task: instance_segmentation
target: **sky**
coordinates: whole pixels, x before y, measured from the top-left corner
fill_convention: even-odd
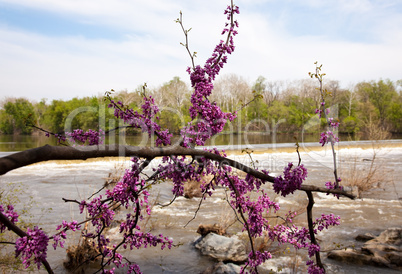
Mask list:
[[[185,27],[189,29],[189,50],[197,52],[196,64],[203,65],[222,36],[220,34],[226,20],[223,12],[230,1],[224,0],[26,0],[0,0],[0,100],[10,97],[22,97],[38,101],[44,98],[48,100],[101,95],[111,89],[132,91],[145,82],[150,87],[157,87],[177,76],[189,84],[189,77],[185,69],[192,63],[184,47],[180,45],[185,39],[179,24],[175,23],[181,10]],[[239,0],[234,2],[240,7],[240,13],[236,18],[239,23],[239,32],[234,41],[236,48],[221,74],[238,74],[252,85],[261,74],[269,81],[308,79],[308,71],[314,71],[316,61],[323,65],[323,70],[329,79],[340,81],[341,86],[347,88],[361,81],[388,79],[394,81],[402,79],[402,0]]]

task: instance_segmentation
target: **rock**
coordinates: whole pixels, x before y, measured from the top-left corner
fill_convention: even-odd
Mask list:
[[[357,236],[355,238],[356,241],[366,242],[366,241],[374,239],[375,237],[374,235],[370,233],[365,233],[367,234],[360,234]]]
[[[217,263],[217,264],[206,269],[202,274],[236,274],[240,273],[241,269],[241,267],[237,265],[232,263],[225,264],[222,262]]]
[[[402,245],[402,228],[398,228],[396,227],[394,228],[390,228],[382,232],[377,238],[373,239],[374,242],[384,243],[398,245]]]
[[[217,224],[211,225],[206,225],[200,224],[197,230],[197,233],[203,236],[205,236],[209,233],[214,233],[220,235],[224,235],[226,234],[226,230],[221,226]]]
[[[394,269],[402,270],[402,228],[389,228],[381,233],[379,236],[369,240],[362,246],[361,250],[350,250],[352,249],[332,251],[328,253],[328,258],[337,260],[339,261],[348,262],[361,265],[368,265],[384,267],[388,267]],[[371,235],[366,234],[367,238]],[[357,236],[356,239],[361,237]]]
[[[352,264],[363,265],[384,266],[385,261],[379,260],[375,258],[372,256],[364,254],[361,252],[356,252],[356,250],[351,249],[347,249],[345,250],[338,250],[329,252],[328,255],[327,255],[329,259],[333,259],[341,262],[354,263]]]
[[[247,259],[246,249],[244,243],[236,236],[230,238],[213,233],[209,233],[204,237],[199,240],[195,245],[196,248],[199,249],[202,254],[216,259],[220,261],[241,262],[245,262]]]

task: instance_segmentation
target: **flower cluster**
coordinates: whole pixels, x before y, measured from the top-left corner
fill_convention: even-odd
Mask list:
[[[80,206],[80,213],[82,214],[85,207],[91,219],[92,224],[95,228],[96,227],[98,233],[102,229],[103,225],[105,225],[109,226],[112,221],[115,214],[115,213],[102,199],[102,195],[96,197],[89,202],[85,201],[86,200],[81,201]]]
[[[66,136],[68,137],[68,141],[73,144],[77,143],[81,145],[83,145],[87,143],[87,145],[95,145],[102,144],[104,139],[104,131],[101,130],[97,131],[89,129],[89,130],[85,132],[81,129],[76,129],[72,131],[74,132],[66,132]]]
[[[18,213],[14,211],[14,209],[13,205],[10,204],[6,206],[6,209],[4,209],[4,206],[0,204],[0,213],[3,214],[14,224],[18,222],[18,217],[19,217]],[[2,223],[0,221],[0,233],[4,232],[6,228],[6,226]]]
[[[139,200],[139,193],[142,191],[143,200],[141,200],[141,205],[148,203],[148,199],[149,193],[145,190],[143,190],[145,185],[145,180],[139,178],[138,173],[134,170],[126,170],[122,178],[115,186],[112,190],[107,190],[106,194],[108,198],[112,198],[115,201],[120,202],[122,206],[128,207],[132,201],[134,203]]]
[[[281,224],[271,227],[268,231],[268,235],[272,241],[277,240],[281,244],[289,243],[293,245],[297,249],[305,248],[308,250],[308,254],[310,258],[320,251],[320,246],[311,242],[310,232],[307,228],[303,227],[297,227],[296,225],[288,226]],[[319,219],[318,217],[314,223],[313,221],[313,227],[317,227],[313,231],[314,234],[316,234],[324,229],[327,229],[331,226],[340,225],[339,221],[340,217],[332,214],[327,215],[323,213]],[[314,264],[312,260],[310,260],[305,263],[309,268],[309,273],[324,273],[322,268]]]
[[[317,227],[318,231],[322,231],[324,228],[328,230],[329,226],[333,226],[340,225],[339,219],[340,221],[340,216],[336,216],[332,213],[327,215],[326,214],[322,214],[320,218],[317,218],[315,222],[313,224],[314,227]],[[317,233],[317,229],[313,232]]]
[[[307,169],[302,165],[295,167],[293,167],[293,163],[289,163],[287,167],[285,167],[284,173],[284,177],[280,176],[276,177],[273,186],[274,190],[277,194],[281,193],[281,195],[285,197],[289,194],[292,194],[295,190],[300,189],[303,182],[306,179],[307,175]]]
[[[221,69],[227,61],[228,55],[232,53],[235,49],[234,45],[233,38],[237,33],[236,29],[238,25],[237,21],[232,21],[234,13],[238,14],[239,10],[237,6],[229,6],[225,11],[227,19],[231,21],[226,24],[222,34],[228,34],[227,42],[221,40],[214,50],[212,56],[208,59],[203,67],[198,65],[192,69],[188,68],[187,70],[190,75],[191,86],[195,89],[191,97],[190,115],[193,120],[198,119],[195,125],[191,122],[181,130],[182,142],[183,146],[188,147],[192,144],[203,146],[206,141],[214,135],[222,131],[227,121],[233,121],[237,114],[224,113],[216,103],[208,100],[213,88],[212,82],[219,73]]]
[[[66,136],[65,136],[61,134],[54,134],[54,137],[57,138],[58,142],[58,144],[59,144],[66,141]],[[50,133],[47,132],[46,135],[48,138],[50,135]]]
[[[336,182],[334,182],[334,183],[330,181],[329,181],[325,183],[326,188],[330,189],[334,189],[339,188],[337,189],[343,190],[343,186],[339,186],[338,184],[338,187]],[[339,199],[339,194],[333,194],[333,195]],[[338,183],[341,182],[341,178],[338,178],[337,181]],[[326,194],[329,195],[329,193]]]
[[[262,252],[258,251],[253,252],[250,252],[248,256],[249,260],[248,261],[248,265],[251,269],[251,273],[255,273],[254,270],[256,267],[264,263],[264,262],[272,257],[271,253],[267,251]],[[242,268],[240,273],[244,273],[244,268]]]
[[[114,108],[114,116],[122,120],[131,127],[140,128],[144,132],[148,132],[148,136],[151,137],[154,133],[157,137],[155,143],[157,146],[170,144],[170,140],[172,136],[167,129],[162,131],[161,127],[153,120],[160,118],[156,115],[159,113],[159,109],[156,105],[152,96],[144,96],[143,101],[144,101],[141,107],[142,111],[142,114],[126,106],[120,101],[116,102],[109,97],[110,102],[108,105],[109,108]]]
[[[266,224],[264,223],[265,219],[263,216],[264,212],[269,213],[269,209],[273,208],[276,213],[280,208],[278,203],[271,201],[269,196],[265,193],[261,194],[256,201],[252,201],[249,197],[240,205],[244,210],[245,207],[247,214],[248,212],[248,217],[247,221],[249,230],[252,237],[262,236],[262,232],[263,228],[267,228]]]
[[[56,249],[58,245],[63,248],[64,248],[64,245],[65,241],[61,239],[66,239],[66,231],[69,230],[73,231],[80,230],[80,226],[77,221],[68,222],[64,220],[63,220],[61,225],[56,226],[56,230],[61,230],[60,232],[52,236],[54,242],[52,245],[54,249]]]
[[[15,246],[16,246],[16,258],[20,255],[22,256],[23,264],[27,269],[30,265],[31,256],[34,260],[37,265],[38,269],[44,260],[46,260],[47,254],[47,248],[49,239],[47,235],[40,229],[36,225],[33,229],[27,228],[26,232],[27,236],[17,239]]]
[[[158,245],[162,245],[161,246],[162,251],[167,246],[170,250],[172,246],[172,240],[167,237],[164,237],[161,233],[157,236],[153,235],[150,233],[146,233],[139,231],[135,231],[134,233],[126,236],[126,242],[124,243],[125,249],[128,245],[129,246],[131,250],[135,248],[139,249],[139,248],[143,247],[145,248],[149,246],[153,246],[154,247]]]
[[[117,268],[128,267],[129,269],[128,273],[134,272],[140,274],[138,265],[134,263],[123,263],[123,256],[117,252],[117,248],[121,247],[125,249],[144,248],[158,245],[163,249],[166,247],[171,248],[172,242],[169,238],[165,237],[161,234],[157,236],[147,233],[142,232],[138,222],[142,217],[142,208],[145,208],[147,213],[151,213],[148,203],[148,198],[149,194],[147,190],[146,181],[140,178],[140,167],[144,164],[139,158],[133,157],[131,168],[126,170],[122,178],[115,186],[112,190],[106,190],[106,197],[100,196],[93,198],[91,202],[81,201],[80,206],[81,214],[85,208],[92,223],[96,229],[96,233],[88,233],[84,237],[96,239],[96,247],[105,259],[104,267],[113,263]],[[127,213],[125,218],[120,225],[120,232],[123,236],[121,243],[112,245],[110,240],[101,233],[105,227],[109,226],[114,217],[113,205],[117,204],[128,208],[131,206],[134,213]],[[75,229],[77,224],[73,222],[63,224],[65,228]],[[114,273],[115,269],[109,269],[107,273]]]
[[[315,113],[318,114],[319,118],[322,118],[323,113],[327,123],[327,131],[321,133],[319,143],[323,146],[329,142],[333,144],[337,142],[339,142],[339,138],[333,133],[339,128],[339,121],[334,119],[333,117],[327,117],[330,113],[330,109],[329,108],[325,108],[325,102],[323,94],[322,97],[321,108],[315,110]]]
[[[313,260],[308,260],[306,263],[306,264],[308,267],[308,273],[311,274],[324,274],[325,272],[325,270],[320,267],[316,264],[315,265]]]
[[[324,131],[326,132],[322,132],[320,138],[319,143],[323,146],[329,142],[339,142],[339,138],[332,132],[334,131]]]

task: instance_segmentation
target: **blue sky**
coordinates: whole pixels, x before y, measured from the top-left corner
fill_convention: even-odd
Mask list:
[[[180,44],[184,38],[179,26],[174,21],[182,10],[185,26],[192,29],[190,33],[190,50],[198,52],[197,64],[203,64],[220,38],[220,33],[225,21],[223,10],[230,1],[224,0],[79,0],[0,0],[0,100],[9,97],[24,97],[36,100],[43,98],[54,99],[69,99],[75,97],[99,95],[110,89],[131,91],[144,82],[154,88],[178,76],[188,82],[188,76],[185,69],[191,64],[185,50]],[[238,19],[240,26],[235,42],[236,48],[222,74],[234,73],[243,76],[251,85],[260,74],[269,80],[295,80],[308,78],[307,72],[314,70],[314,61],[323,62],[328,78],[340,81],[344,88],[363,80],[375,80],[388,78],[394,81],[402,79],[402,0],[240,0],[235,2],[240,8]]]

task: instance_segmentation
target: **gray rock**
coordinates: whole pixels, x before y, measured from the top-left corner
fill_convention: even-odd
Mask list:
[[[235,236],[230,238],[223,236],[218,235],[214,233],[209,233],[195,244],[195,247],[200,250],[203,255],[209,256],[216,259],[220,261],[241,262],[245,262],[247,259],[246,249],[243,242]]]
[[[361,265],[370,265],[384,267],[388,267],[394,269],[402,270],[402,228],[389,228],[373,239],[369,240],[362,246],[361,250],[350,250],[352,249],[332,251],[328,253],[328,258]]]
[[[210,267],[203,272],[203,274],[236,274],[240,273],[241,269],[241,267],[237,265],[232,263],[225,264],[222,262],[220,262]]]

